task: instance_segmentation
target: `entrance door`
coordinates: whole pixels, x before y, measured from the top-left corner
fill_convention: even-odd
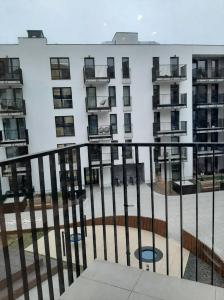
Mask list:
[[[174,84],[176,85],[171,85],[171,105],[178,105],[179,103],[179,85]]]
[[[96,92],[96,88],[94,87],[88,87],[86,88],[88,108],[96,108],[97,106]]]
[[[89,58],[84,58],[85,68],[85,76],[88,80],[89,79],[95,78],[95,65],[94,58],[88,57]]]

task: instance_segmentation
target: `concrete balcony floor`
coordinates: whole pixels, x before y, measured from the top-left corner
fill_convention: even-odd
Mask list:
[[[80,300],[127,300],[125,299],[134,300],[197,300],[201,299],[206,300],[219,300],[224,299],[224,289],[219,288],[182,279],[179,279],[141,270],[134,268],[123,266],[113,263],[98,261],[97,260],[92,263],[70,287],[66,291],[59,299],[62,300],[71,300],[76,298]]]

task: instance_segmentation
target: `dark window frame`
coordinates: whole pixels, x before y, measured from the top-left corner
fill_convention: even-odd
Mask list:
[[[122,57],[122,78],[125,79],[130,79],[130,64],[129,57]],[[125,61],[126,59],[126,63]]]
[[[108,86],[108,91],[110,102],[110,106],[112,107],[116,107],[116,86]],[[110,93],[110,89],[113,89],[114,91],[114,96],[111,96]],[[113,101],[111,100],[114,99]]]
[[[52,90],[53,95],[54,109],[68,109],[73,108],[72,90],[72,88],[70,87],[53,87]],[[70,92],[71,98],[63,98],[63,89],[70,89]],[[55,98],[55,96],[54,91],[58,89],[60,91],[59,94],[60,94],[60,98]],[[60,108],[59,106],[58,108],[55,104],[55,100],[60,100],[61,104]],[[65,99],[67,103],[71,102],[71,106],[63,106]]]
[[[131,105],[131,96],[130,85],[124,85],[123,88],[123,106],[126,107],[130,107]],[[130,95],[126,96],[124,94],[124,90],[126,89],[128,90],[128,94]],[[125,98],[129,100],[127,102],[126,104]]]
[[[117,134],[118,133],[117,118],[117,114],[110,114],[110,123],[112,134]],[[115,117],[116,122],[112,124],[111,119],[112,121],[112,116]]]
[[[68,116],[55,116],[55,121],[56,133],[56,137],[73,136],[75,136],[74,118],[74,116],[70,115]],[[71,123],[66,123],[65,120],[66,117],[72,118],[73,122]],[[66,134],[65,130],[64,129],[67,128],[71,128],[72,130],[71,134]],[[56,130],[60,128],[63,128],[63,134],[59,134]],[[57,124],[57,121],[56,120],[60,118],[62,118],[63,122],[61,124]]]
[[[131,114],[132,113],[124,113],[124,128],[125,133],[131,133],[132,131],[131,115]],[[129,121],[130,122],[126,123],[126,117],[125,116],[128,116]],[[127,130],[126,126],[130,128]]]
[[[51,75],[51,79],[54,80],[69,80],[71,79],[70,68],[70,61],[69,57],[50,57],[50,61]],[[68,61],[68,75],[66,76],[62,76],[61,70],[65,70],[67,68],[61,68],[60,60],[62,60],[63,59],[67,59]],[[58,76],[57,78],[53,78],[56,76],[53,76],[53,71],[56,71],[54,70],[59,71],[60,76]],[[52,64],[52,60],[55,59],[57,60],[57,69],[56,67],[52,68],[52,66],[55,64]]]
[[[115,79],[115,58],[113,57],[107,57],[107,66],[108,78],[113,79]],[[113,64],[111,65],[108,64],[108,60],[111,60],[109,59],[113,60]]]

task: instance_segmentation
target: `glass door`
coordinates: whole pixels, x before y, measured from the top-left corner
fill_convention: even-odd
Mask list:
[[[171,85],[171,105],[178,105],[179,103],[179,86],[175,84],[176,85]]]
[[[94,58],[89,57],[84,59],[85,67],[85,76],[87,79],[91,79],[95,78],[95,65]]]
[[[174,130],[179,130],[179,111],[172,111],[171,114],[171,129]]]
[[[179,58],[177,57],[171,57],[170,60],[170,73],[172,74],[169,74],[173,77],[178,77],[179,75]]]
[[[86,90],[87,96],[87,100],[88,108],[96,108],[97,106],[96,90],[96,88],[94,87],[87,87]]]
[[[98,133],[98,116],[96,115],[92,115],[88,116],[89,132],[90,135],[97,135]]]

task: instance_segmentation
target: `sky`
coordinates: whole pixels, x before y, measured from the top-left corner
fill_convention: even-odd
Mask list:
[[[116,0],[0,0],[0,43],[17,43],[17,36],[26,36],[26,29],[42,29],[49,43],[98,43],[111,40],[116,31],[125,31],[138,32],[140,41],[153,40],[162,43],[171,43],[224,44],[224,0]]]

